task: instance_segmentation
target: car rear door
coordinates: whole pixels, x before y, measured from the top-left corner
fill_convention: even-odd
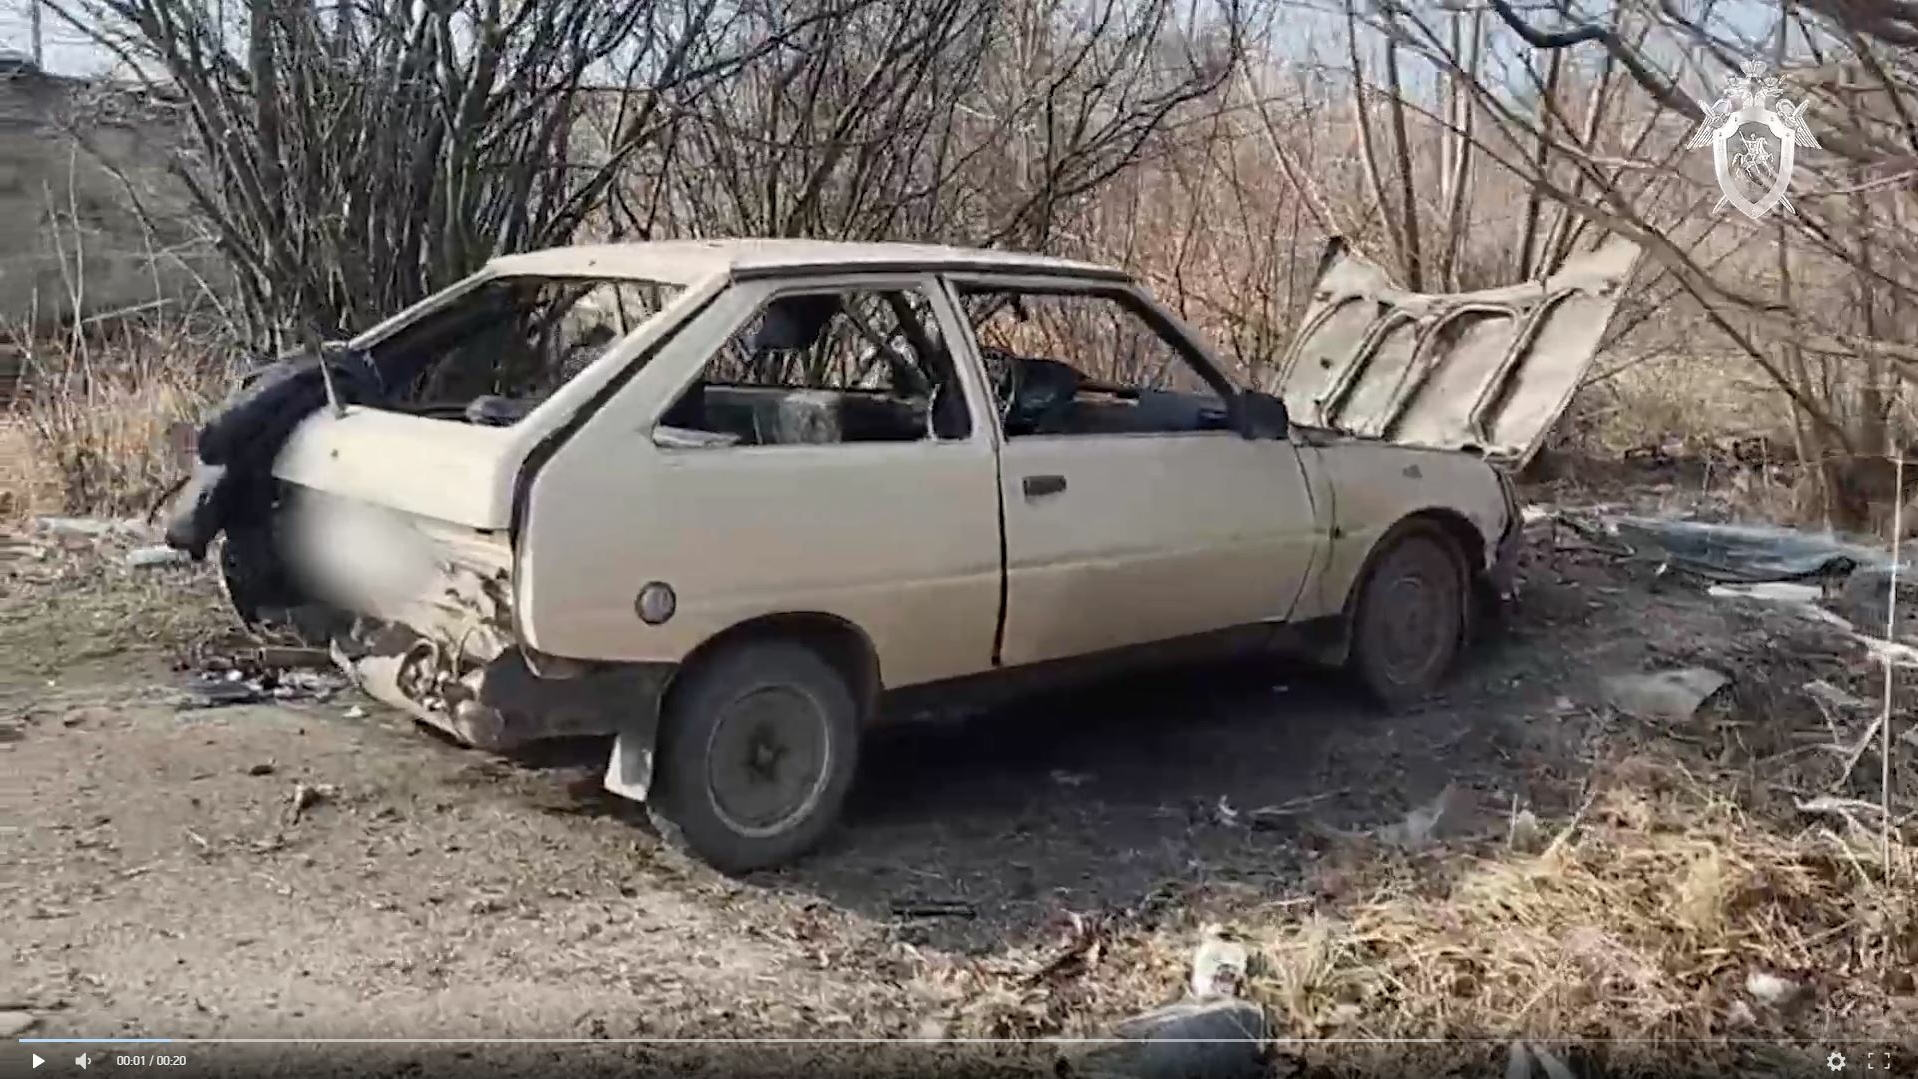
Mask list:
[[[1004,504],[1007,587],[999,656],[1010,667],[1285,619],[1324,544],[1299,455],[1288,440],[1249,440],[1234,430],[1196,430],[1175,418],[1159,430],[1006,433],[1000,422],[1000,494]],[[955,305],[968,314],[967,348],[983,366],[982,348],[1001,348],[992,319],[975,320],[974,314],[997,294],[1017,294],[1029,317],[1047,324],[1024,334],[1026,351],[1119,381],[1193,390],[1196,395],[1166,400],[1181,407],[1204,393],[1235,392],[1173,318],[1133,287],[1069,279],[955,278]]]

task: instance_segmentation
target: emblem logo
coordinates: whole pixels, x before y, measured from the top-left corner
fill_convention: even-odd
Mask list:
[[[1821,148],[1804,120],[1809,102],[1794,106],[1782,98],[1783,84],[1763,63],[1749,62],[1742,65],[1743,76],[1732,79],[1722,96],[1710,109],[1687,145],[1693,150],[1711,144],[1716,174],[1723,195],[1712,212],[1721,212],[1729,204],[1757,222],[1777,206],[1792,214],[1795,210],[1786,194],[1791,178],[1796,148]],[[1775,107],[1767,107],[1772,98],[1778,98]]]

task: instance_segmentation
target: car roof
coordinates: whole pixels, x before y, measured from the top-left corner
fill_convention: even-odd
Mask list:
[[[899,243],[756,238],[752,239],[685,240],[568,246],[500,257],[488,264],[492,271],[503,276],[605,277],[689,284],[721,273],[738,279],[830,273],[907,271],[1017,273],[1128,281],[1130,276],[1115,268],[1092,263],[1013,251]]]

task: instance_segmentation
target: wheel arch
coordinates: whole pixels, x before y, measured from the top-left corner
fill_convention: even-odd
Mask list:
[[[1351,653],[1353,620],[1366,583],[1376,568],[1377,562],[1393,543],[1410,531],[1428,530],[1446,537],[1466,563],[1460,567],[1465,578],[1461,583],[1469,589],[1476,565],[1482,565],[1488,543],[1473,523],[1457,511],[1441,507],[1428,507],[1402,516],[1383,532],[1367,551],[1349,584],[1336,618],[1331,620],[1330,631],[1323,634],[1313,653],[1320,662],[1335,666],[1344,663]]]
[[[1421,530],[1435,531],[1450,540],[1463,560],[1461,568],[1468,589],[1473,577],[1484,564],[1490,550],[1487,539],[1470,519],[1455,510],[1443,507],[1428,507],[1403,516],[1381,534],[1367,552],[1348,589],[1341,611],[1348,623],[1354,613],[1365,584],[1375,569],[1378,561],[1393,543],[1408,533]]]
[[[882,684],[878,656],[869,635],[861,627],[839,616],[817,611],[785,612],[757,616],[735,624],[705,639],[681,661],[663,686],[644,722],[633,722],[620,731],[612,750],[605,786],[611,792],[634,802],[645,802],[654,780],[654,768],[666,719],[690,672],[732,647],[754,640],[796,640],[812,648],[846,679],[859,708],[862,725],[877,716]]]
[[[679,665],[661,697],[662,715],[669,706],[685,675],[722,651],[748,641],[772,639],[796,641],[814,649],[846,680],[860,707],[862,720],[870,720],[876,711],[883,686],[878,654],[870,636],[863,628],[838,615],[815,611],[797,611],[760,615],[735,624],[711,636],[694,648]]]

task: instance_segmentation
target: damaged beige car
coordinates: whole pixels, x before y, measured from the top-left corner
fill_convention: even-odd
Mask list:
[[[202,555],[216,534],[230,594],[247,618],[285,619],[322,638],[368,692],[471,745],[498,750],[557,735],[614,735],[605,787],[648,805],[667,833],[729,872],[797,858],[829,830],[853,778],[863,730],[929,700],[968,699],[1149,663],[1294,647],[1341,665],[1387,706],[1415,703],[1452,667],[1484,602],[1506,591],[1519,520],[1502,468],[1531,454],[1581,378],[1638,252],[1616,241],[1543,283],[1465,296],[1405,295],[1356,257],[1334,249],[1275,396],[1240,387],[1203,343],[1122,271],[1000,251],[796,241],[723,241],[579,247],[509,257],[350,342],[258,375],[201,434],[201,461],[169,539]]]

